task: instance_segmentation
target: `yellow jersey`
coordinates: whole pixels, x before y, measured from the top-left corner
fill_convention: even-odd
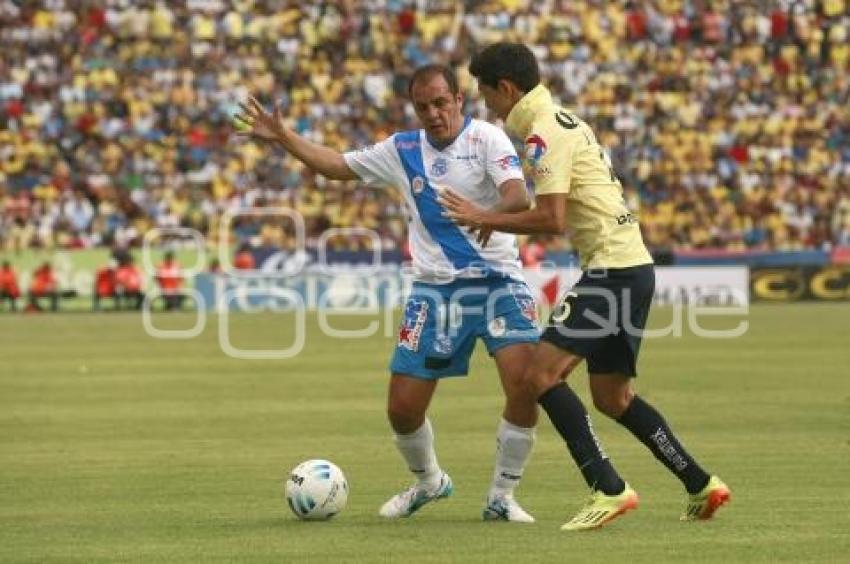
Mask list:
[[[506,129],[525,140],[524,158],[534,184],[536,195],[565,194],[568,200],[566,215],[572,245],[579,255],[582,269],[601,268],[621,268],[649,264],[653,261],[643,242],[637,219],[625,203],[621,184],[614,173],[609,156],[598,142],[594,133],[588,125],[573,114],[554,104],[550,92],[542,85],[538,85],[524,96],[512,109],[506,120]]]

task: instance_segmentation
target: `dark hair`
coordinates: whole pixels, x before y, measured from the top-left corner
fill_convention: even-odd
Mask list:
[[[447,84],[451,93],[456,96],[460,91],[457,77],[454,71],[450,68],[444,65],[438,64],[428,64],[417,68],[411,77],[408,86],[408,96],[412,99],[412,87],[419,81],[424,80],[438,74],[442,76]]]
[[[523,92],[528,92],[537,86],[540,82],[540,72],[536,58],[530,49],[522,43],[499,42],[492,44],[473,56],[469,68],[472,75],[481,83],[493,88],[497,87],[499,80],[508,80],[512,82]]]

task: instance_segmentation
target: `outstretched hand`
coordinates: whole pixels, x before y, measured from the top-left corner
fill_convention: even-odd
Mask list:
[[[446,210],[443,215],[453,220],[456,224],[468,227],[471,234],[475,235],[478,242],[482,247],[486,246],[493,232],[486,224],[487,211],[448,188],[442,188],[438,194],[438,201]]]
[[[232,117],[237,124],[242,126],[236,133],[242,136],[249,136],[268,141],[278,140],[286,135],[286,127],[284,123],[280,104],[276,104],[272,112],[268,112],[253,96],[249,96],[247,103],[238,103],[241,111]]]

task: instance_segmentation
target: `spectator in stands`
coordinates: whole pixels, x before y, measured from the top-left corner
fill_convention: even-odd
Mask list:
[[[355,181],[320,190],[323,181],[277,152],[253,143],[229,144],[229,118],[249,90],[262,92],[261,102],[283,101],[298,132],[337,149],[377,142],[393,131],[412,127],[412,111],[401,101],[413,67],[425,61],[451,64],[459,70],[470,113],[484,114],[465,67],[471,51],[495,40],[520,39],[536,51],[551,92],[588,122],[608,149],[615,172],[635,195],[626,202],[652,225],[645,230],[648,246],[668,250],[714,247],[737,249],[816,248],[850,243],[850,232],[832,213],[839,193],[850,181],[850,1],[783,1],[535,2],[521,1],[336,2],[317,10],[313,3],[278,0],[179,2],[75,2],[48,0],[20,3],[0,0],[0,42],[0,245],[5,248],[137,245],[153,226],[194,227],[213,240],[223,212],[262,205],[286,207],[303,213],[311,241],[326,227],[365,226],[380,232],[386,248],[404,247],[404,206],[395,191],[372,190]],[[785,204],[796,203],[795,186],[814,197],[801,209],[783,214]],[[722,225],[712,228],[722,211]]]
[[[95,273],[95,279],[93,295],[93,311],[101,311],[101,302],[107,298],[112,300],[113,309],[119,309],[119,305],[115,290],[115,278],[117,263],[112,258],[108,264],[98,269]]]
[[[17,310],[17,300],[20,296],[20,292],[17,279],[17,275],[9,261],[4,260],[0,266],[0,303],[9,302],[9,310],[13,312]]]
[[[239,247],[235,256],[233,264],[234,268],[240,270],[252,270],[256,268],[255,259],[249,243],[242,243]]]
[[[50,262],[44,262],[41,266],[34,271],[33,274],[29,291],[29,300],[28,311],[44,311],[40,301],[45,298],[49,301],[51,311],[58,311],[59,294],[58,283],[55,277]]]
[[[182,306],[184,296],[182,292],[183,278],[181,268],[172,251],[167,251],[164,256],[163,261],[158,267],[156,272],[155,279],[159,287],[166,311],[179,310]]]

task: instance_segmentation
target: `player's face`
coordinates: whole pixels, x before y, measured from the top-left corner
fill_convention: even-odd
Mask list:
[[[500,119],[505,120],[513,106],[512,101],[508,94],[501,89],[492,87],[479,82],[478,87],[479,94],[484,98],[485,104],[488,110],[496,114]]]
[[[463,99],[461,94],[453,94],[450,90],[445,78],[439,73],[415,82],[411,90],[411,99],[416,115],[429,136],[438,141],[447,141],[455,138],[461,131],[463,124],[463,117],[461,111]]]

